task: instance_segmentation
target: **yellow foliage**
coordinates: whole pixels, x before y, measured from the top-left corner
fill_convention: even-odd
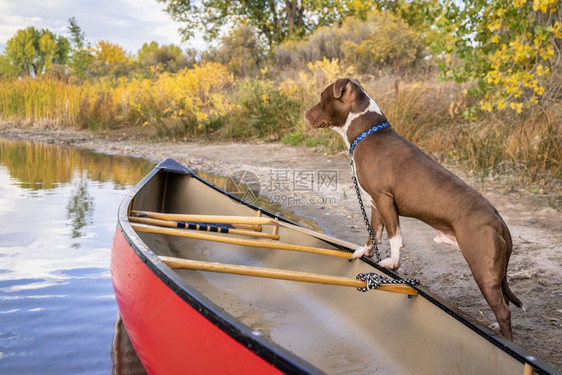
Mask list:
[[[81,98],[85,95],[88,89],[88,85],[80,86],[68,85],[62,81],[27,78],[13,81],[0,81],[0,121],[26,122],[41,125],[59,126],[72,124],[79,114]]]
[[[562,38],[562,24],[558,21],[556,21],[553,27],[553,34],[555,37],[556,38]]]
[[[488,25],[488,29],[492,32],[493,32],[499,29],[500,27],[500,23],[497,19]]]
[[[162,73],[155,79],[130,79],[122,78],[116,81],[103,80],[76,85],[54,80],[42,79],[30,79],[0,82],[0,121],[27,122],[54,126],[84,124],[90,126],[93,118],[99,123],[95,126],[111,126],[116,119],[126,120],[143,125],[154,124],[165,119],[180,120],[188,117],[195,118],[198,124],[206,122],[213,116],[226,115],[232,107],[222,93],[224,89],[233,84],[233,77],[222,64],[210,63],[182,70],[174,74]]]
[[[125,86],[120,85],[119,89],[124,91],[121,95],[125,99],[125,103],[134,112],[134,116],[148,121],[164,117],[170,117],[174,119],[180,119],[190,115],[194,116],[198,123],[207,121],[210,115],[225,115],[230,107],[219,92],[233,83],[233,76],[227,72],[226,67],[217,63],[208,63],[201,65],[197,65],[190,69],[184,69],[174,73],[163,72],[156,80],[132,80]]]
[[[354,70],[353,66],[341,64],[338,59],[328,59],[324,58],[322,59],[308,64],[308,68],[311,73],[316,76],[320,75],[324,77],[324,83],[327,84],[334,82],[338,78],[345,77],[349,77],[354,75]]]
[[[118,45],[107,41],[100,41],[96,43],[94,48],[94,52],[96,59],[104,63],[111,65],[119,63],[132,63],[132,58],[126,56],[126,53],[124,49]]]
[[[408,25],[405,21],[387,12],[372,12],[369,16],[368,22],[374,26],[373,33],[360,42],[347,41],[343,43],[345,50],[350,51],[346,55],[346,62],[357,67],[357,70],[365,72],[375,69],[379,71],[386,66],[395,70],[411,66],[417,61],[423,49],[424,42],[421,33]]]
[[[558,2],[558,0],[533,0],[533,10],[536,11],[540,11],[544,13],[554,13],[556,10],[556,6]]]
[[[510,107],[514,110],[519,114],[522,112],[522,107],[523,107],[522,103],[518,103],[512,102],[511,104],[510,102]]]
[[[539,64],[536,68],[536,72],[537,76],[541,76],[548,75],[550,72],[550,68],[548,67],[545,68],[542,64]]]
[[[545,93],[545,88],[541,81],[551,74],[550,68],[545,64],[556,56],[555,48],[546,34],[537,34],[533,36],[526,32],[508,44],[503,43],[492,53],[487,56],[491,69],[486,73],[485,82],[498,89],[486,93],[480,104],[482,110],[490,112],[495,108],[501,110],[508,107],[506,103],[510,103],[509,108],[519,113],[528,105],[538,103],[538,99]],[[497,44],[500,38],[496,33],[490,41]],[[527,91],[530,102],[522,99]]]

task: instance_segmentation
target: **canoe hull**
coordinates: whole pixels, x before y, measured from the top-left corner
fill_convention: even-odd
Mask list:
[[[524,365],[532,366],[536,373],[558,373],[546,363],[530,356],[511,342],[496,336],[485,328],[476,326],[458,314],[455,309],[422,287],[415,287],[419,294],[414,298],[384,292],[360,293],[350,288],[319,285],[172,269],[162,262],[163,256],[203,261],[283,269],[349,277],[366,271],[395,276],[367,260],[348,262],[339,258],[231,245],[152,233],[136,232],[128,221],[132,210],[230,216],[256,216],[258,209],[217,188],[169,158],[162,162],[125,197],[119,209],[119,221],[114,238],[111,269],[116,298],[123,321],[138,355],[146,369],[153,374],[197,373],[397,373],[427,374],[442,373],[484,374],[522,374]],[[281,242],[349,251],[354,247],[293,225],[263,210],[259,213],[286,223],[277,229]]]
[[[282,372],[245,347],[203,316],[168,287],[139,257],[126,240],[119,226],[115,232],[111,262],[111,271],[117,303],[133,345],[146,370],[152,374],[211,373],[245,373],[278,374]]]

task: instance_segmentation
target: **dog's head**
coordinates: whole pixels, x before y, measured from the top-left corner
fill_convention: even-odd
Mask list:
[[[334,127],[337,128],[344,126],[350,114],[363,112],[369,107],[370,99],[361,86],[357,81],[346,78],[342,78],[330,85],[322,92],[320,102],[309,109],[305,113],[305,117],[310,126],[314,128]]]

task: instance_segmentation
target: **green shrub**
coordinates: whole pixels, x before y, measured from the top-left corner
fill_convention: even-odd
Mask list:
[[[397,69],[404,70],[412,68],[424,58],[426,51],[426,44],[422,33],[413,29],[406,22],[387,12],[380,12],[376,11],[369,14],[366,21],[354,18],[347,18],[340,27],[320,28],[313,33],[304,41],[290,41],[282,44],[274,49],[275,60],[278,67],[285,68],[302,68],[308,63],[324,59],[344,61],[354,66],[358,73],[378,73],[382,70]]]
[[[278,140],[295,127],[297,122],[301,120],[303,108],[303,103],[282,93],[275,82],[267,80],[247,79],[239,84],[233,99],[236,106],[232,114],[228,115],[223,133],[227,136],[233,138],[260,138],[270,140]]]

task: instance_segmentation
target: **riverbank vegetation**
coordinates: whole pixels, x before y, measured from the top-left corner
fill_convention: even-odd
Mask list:
[[[50,128],[84,128],[96,132],[118,128],[133,133],[139,128],[152,129],[155,136],[180,140],[204,139],[243,140],[256,139],[324,147],[332,153],[343,149],[343,144],[333,132],[309,129],[304,120],[303,111],[317,101],[321,91],[338,77],[348,76],[357,78],[378,103],[397,131],[440,160],[458,162],[482,176],[510,174],[523,181],[544,184],[559,183],[562,172],[562,71],[560,65],[560,49],[562,45],[561,6],[559,0],[470,0],[462,7],[433,0],[417,0],[409,2],[369,3],[349,2],[345,9],[318,23],[293,20],[293,26],[273,34],[264,27],[268,20],[252,19],[252,11],[232,19],[233,29],[220,37],[211,29],[209,38],[218,38],[207,51],[182,50],[176,46],[149,42],[133,55],[108,40],[91,45],[74,19],[69,20],[68,38],[31,27],[19,31],[9,40],[0,60],[0,121],[4,124]],[[167,4],[169,13],[178,19],[191,10],[175,6],[182,1],[161,0]]]

